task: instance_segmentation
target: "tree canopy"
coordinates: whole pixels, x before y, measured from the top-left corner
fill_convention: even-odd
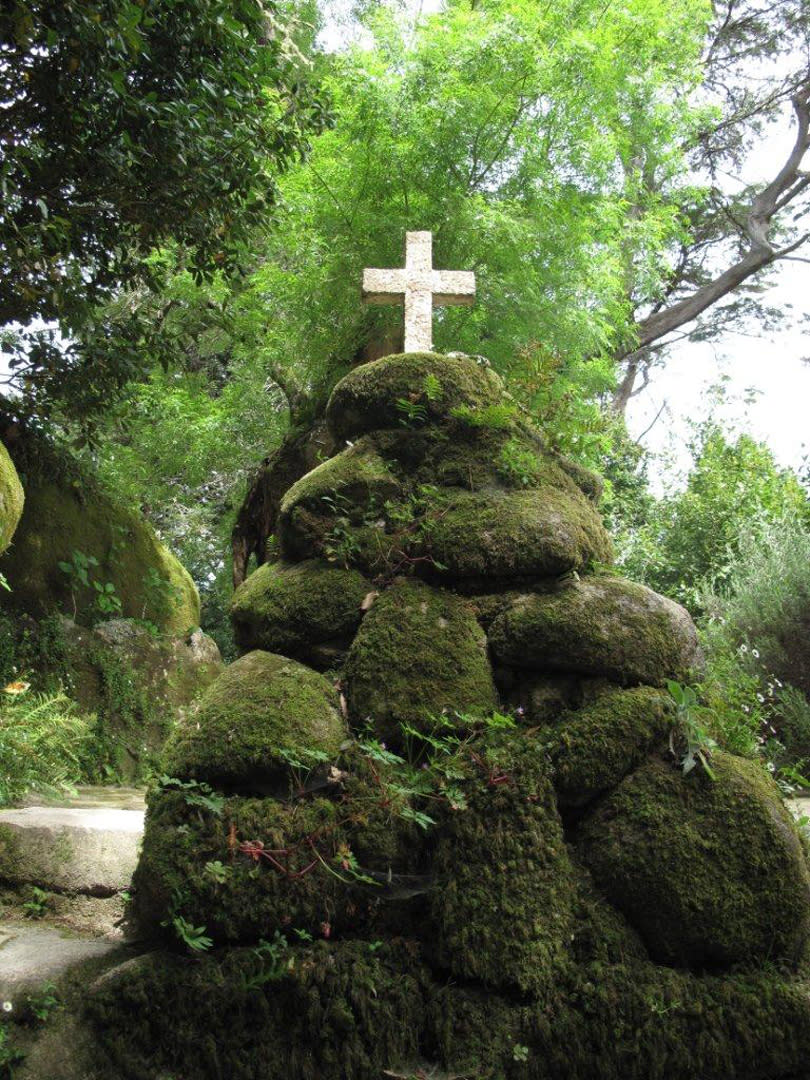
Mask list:
[[[68,401],[74,414],[84,415],[102,407],[122,384],[148,367],[147,330],[131,312],[112,329],[98,316],[98,306],[123,288],[155,281],[155,266],[145,258],[158,244],[170,241],[183,248],[186,262],[196,276],[233,266],[251,229],[268,217],[275,203],[277,176],[306,145],[307,134],[321,124],[320,103],[289,56],[277,4],[248,0],[164,0],[148,4],[141,0],[13,0],[0,11],[0,185],[3,207],[0,217],[0,326],[15,388],[25,393],[15,406],[33,414],[46,412],[55,400]],[[62,341],[50,328],[56,322]]]

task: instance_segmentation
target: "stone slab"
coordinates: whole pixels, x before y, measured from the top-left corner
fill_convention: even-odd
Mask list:
[[[13,884],[34,884],[51,891],[102,896],[109,896],[128,887],[137,862],[144,825],[144,811],[104,807],[92,808],[33,806],[0,811],[0,879]]]
[[[22,925],[4,925],[0,933],[0,1001],[5,1012],[11,1017],[23,1014],[26,1009],[28,995],[39,993],[47,983],[54,983],[75,965],[88,960],[100,958],[121,947],[115,942],[67,936],[55,929],[28,924]],[[11,1009],[6,1006],[10,1001]]]
[[[22,800],[21,806],[55,806],[91,809],[103,808],[144,811],[146,806],[146,788],[102,785],[79,787],[70,794],[61,793],[52,799],[44,797],[40,794],[33,794]]]

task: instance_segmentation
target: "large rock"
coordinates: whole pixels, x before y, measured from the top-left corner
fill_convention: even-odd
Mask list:
[[[582,806],[616,785],[646,758],[651,749],[664,741],[674,723],[674,701],[663,692],[648,687],[629,689],[601,688],[578,708],[562,710],[555,723],[538,732],[537,739],[552,761],[554,783],[561,807]]]
[[[368,437],[318,466],[290,488],[282,500],[279,517],[279,536],[283,555],[287,559],[325,558],[340,565],[374,566],[379,560],[380,528],[376,521],[382,516],[385,503],[401,494],[402,487],[382,455],[380,440]]]
[[[560,483],[521,491],[454,493],[441,505],[425,530],[421,549],[432,557],[436,576],[442,580],[453,581],[469,578],[517,580],[528,577],[556,576],[596,562],[607,563],[613,558],[610,540],[594,507],[565,474],[558,472]]]
[[[686,776],[676,764],[653,759],[630,776],[602,803],[584,827],[577,849],[608,899],[623,911],[641,934],[652,955],[663,963],[713,969],[780,959],[797,960],[810,932],[810,876],[796,827],[775,786],[758,763],[718,753],[712,757],[712,778],[699,765]]]
[[[121,616],[148,620],[162,631],[184,635],[199,624],[200,600],[191,577],[140,517],[110,500],[89,482],[74,487],[30,470],[25,475],[26,498],[14,545],[0,558],[0,570],[7,578],[12,591],[4,598],[10,605],[37,617],[58,610],[88,624],[99,618],[94,583],[111,584],[121,605]],[[85,586],[59,565],[72,563],[75,552],[98,561],[87,568],[89,585]]]
[[[518,668],[564,671],[608,678],[625,685],[639,684],[660,685],[667,679],[685,680],[702,662],[695,629],[687,610],[643,586],[619,578],[596,577],[569,581],[548,592],[525,595],[497,617],[489,630],[489,643],[498,661]]]
[[[8,548],[17,526],[23,510],[24,498],[23,489],[13,463],[4,445],[0,442],[0,554]]]
[[[362,603],[372,589],[367,579],[357,571],[314,560],[308,560],[298,564],[275,563],[262,565],[236,590],[231,602],[231,616],[237,642],[243,650],[261,649],[295,657],[310,657],[313,646],[336,642],[347,644],[363,617]]]
[[[400,579],[382,593],[366,616],[351,647],[343,675],[351,721],[361,729],[368,721],[379,736],[399,746],[403,740],[400,724],[406,723],[421,731],[431,729],[431,718],[444,713],[487,713],[495,707],[496,699],[483,632],[463,600],[452,593],[436,590],[413,580]]]
[[[29,883],[52,891],[107,896],[129,887],[137,861],[144,824],[144,811],[106,807],[93,809],[34,806],[0,811],[0,878],[15,885]]]
[[[436,923],[437,960],[457,978],[536,995],[546,988],[554,970],[565,957],[573,929],[576,883],[544,758],[515,732],[509,740],[478,755],[483,776],[465,809],[451,813],[436,845],[434,860],[436,886],[431,893],[431,910]],[[486,773],[502,782],[484,783]]]
[[[208,688],[193,711],[180,723],[170,737],[165,750],[165,768],[174,777],[232,786],[244,791],[260,790],[288,773],[292,762],[310,763],[312,751],[334,758],[346,736],[336,690],[324,677],[292,659],[257,650],[238,659]]]
[[[326,414],[329,427],[336,439],[353,439],[368,432],[388,428],[397,428],[408,422],[429,423],[449,419],[453,409],[463,405],[478,411],[503,402],[504,390],[502,381],[490,368],[469,357],[444,356],[428,353],[408,353],[389,357],[357,367],[336,385],[328,402]]]

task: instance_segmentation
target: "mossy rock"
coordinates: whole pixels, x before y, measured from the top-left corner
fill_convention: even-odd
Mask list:
[[[441,580],[453,581],[468,578],[512,580],[530,577],[554,576],[581,569],[593,562],[607,563],[612,560],[611,542],[594,507],[570,480],[565,485],[506,492],[458,493],[451,498],[423,532],[420,548],[433,559],[433,572]]]
[[[313,937],[355,935],[362,930],[376,936],[408,927],[409,909],[420,904],[420,894],[402,900],[394,882],[420,868],[424,844],[414,825],[394,816],[380,804],[379,790],[369,773],[343,768],[340,780],[311,784],[314,790],[303,796],[290,784],[287,799],[213,796],[220,802],[217,810],[195,798],[195,790],[158,789],[150,794],[141,858],[133,879],[134,891],[129,916],[144,939],[178,940],[171,921],[179,915],[195,926],[203,925],[216,944],[257,943],[293,927]],[[345,852],[350,852],[356,872],[344,870]],[[273,855],[267,859],[257,852],[260,848]]]
[[[653,759],[630,776],[603,802],[583,828],[578,851],[608,899],[623,911],[640,933],[653,956],[663,962],[695,968],[719,969],[783,958],[796,961],[810,931],[810,876],[794,823],[776,787],[759,764],[719,752],[712,757],[713,778],[699,765],[686,776],[676,764]]]
[[[536,995],[547,988],[567,953],[572,934],[577,883],[569,858],[552,786],[542,757],[524,735],[510,732],[506,741],[477,753],[482,775],[465,810],[451,811],[436,843],[434,862],[437,884],[431,894],[431,905],[436,927],[436,959],[457,978]]]
[[[336,691],[323,676],[292,659],[256,649],[230,665],[203,694],[192,713],[173,731],[165,749],[165,769],[171,776],[200,781],[215,785],[224,784],[244,792],[260,791],[288,773],[290,760],[311,761],[310,751],[318,751],[330,757],[336,756],[346,735]]]
[[[357,367],[340,381],[333,390],[326,409],[327,423],[336,439],[352,439],[375,430],[400,427],[408,421],[408,412],[400,403],[404,402],[418,407],[418,416],[411,422],[428,423],[449,419],[453,409],[463,405],[477,411],[504,402],[503,382],[490,368],[469,357],[452,357],[429,353],[408,353],[388,357]]]
[[[191,958],[155,951],[126,962],[97,980],[85,994],[85,1014],[98,1054],[98,1075],[137,1080],[176,1075],[195,1080],[376,1080],[382,1076],[491,1077],[509,1080],[793,1080],[805,1075],[810,1048],[810,997],[807,983],[772,970],[724,976],[699,976],[639,959],[630,941],[617,935],[615,953],[605,958],[604,933],[615,934],[612,919],[602,918],[583,925],[571,948],[582,960],[559,971],[554,985],[538,1001],[433,974],[431,951],[408,939],[298,942],[291,932],[287,948],[233,948]]]
[[[380,516],[386,501],[401,496],[402,486],[381,454],[381,442],[374,438],[366,438],[317,467],[290,487],[281,503],[278,531],[283,557],[292,561],[323,556],[342,565],[375,563],[377,546],[373,540],[381,531],[375,524],[375,515]]]
[[[489,643],[498,661],[518,668],[564,671],[608,678],[620,684],[660,685],[667,679],[686,680],[702,663],[694,625],[686,609],[650,589],[620,578],[600,576],[568,581],[544,593],[527,594],[496,618],[489,630]]]
[[[120,600],[122,617],[147,619],[165,633],[182,635],[199,625],[200,603],[196,588],[188,572],[158,539],[147,523],[131,511],[121,507],[93,487],[75,487],[32,473],[27,473],[25,505],[13,545],[0,559],[0,569],[12,588],[5,602],[38,618],[58,609],[85,624],[98,620],[94,582],[113,585],[115,595]],[[80,584],[58,564],[71,562],[74,551],[98,561],[88,569],[90,588]]]
[[[237,643],[243,650],[260,649],[295,657],[311,658],[312,646],[349,639],[355,632],[363,616],[361,605],[373,586],[357,571],[314,560],[308,560],[299,564],[276,563],[262,565],[235,591],[230,608]]]
[[[122,1080],[153,1080],[181,1076],[185,1080],[369,1080],[383,1076],[386,1067],[418,1056],[427,970],[403,942],[371,949],[368,941],[329,943],[321,941],[305,946],[293,946],[275,959],[270,953],[244,948],[198,957],[194,962],[166,953],[151,953],[124,965],[97,983],[88,996],[87,1012],[108,1067],[102,1075]]]
[[[524,725],[531,726],[550,724],[556,721],[569,710],[580,707],[585,699],[585,685],[594,681],[602,685],[604,680],[590,680],[567,674],[543,675],[535,673],[517,672],[512,669],[495,667],[494,672],[496,685],[507,707],[517,713]]]
[[[664,740],[673,723],[674,704],[671,698],[657,689],[640,687],[632,689],[606,689],[577,709],[569,709],[559,715],[555,724],[538,733],[537,738],[553,764],[554,784],[560,805],[564,807],[581,807],[615,786],[645,759],[652,747]]]
[[[16,529],[23,511],[24,497],[23,489],[13,462],[4,445],[0,442],[0,554],[8,548]]]
[[[462,598],[412,580],[400,579],[380,595],[366,616],[351,647],[343,673],[350,718],[360,728],[369,720],[378,735],[396,745],[402,744],[401,723],[407,723],[422,731],[429,727],[429,716],[447,712],[484,714],[495,708],[496,700],[483,632]]]

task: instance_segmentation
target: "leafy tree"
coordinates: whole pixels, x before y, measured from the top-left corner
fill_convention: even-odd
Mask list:
[[[629,223],[644,222],[650,197],[677,207],[680,229],[663,248],[657,271],[645,279],[632,256],[627,261],[628,293],[632,314],[616,353],[623,374],[613,399],[614,410],[623,412],[632,396],[647,385],[652,367],[663,362],[668,345],[686,336],[696,340],[715,339],[733,328],[773,326],[786,314],[766,305],[760,297],[772,268],[790,259],[808,260],[800,252],[810,237],[806,222],[810,206],[810,176],[803,165],[810,143],[810,21],[804,0],[725,0],[715,5],[702,54],[703,77],[697,101],[705,104],[680,148],[691,166],[685,183],[670,184],[666,164],[647,148],[642,133],[632,159],[637,197],[628,202]],[[794,125],[789,147],[780,160],[763,162],[761,140],[777,125],[785,128]]]
[[[708,588],[721,588],[728,580],[736,563],[741,542],[750,536],[758,536],[764,525],[789,513],[810,523],[810,507],[806,493],[794,473],[777,465],[768,447],[743,434],[731,442],[717,425],[710,423],[698,427],[691,448],[694,461],[685,489],[653,503],[646,521],[640,526],[631,528],[618,538],[624,572],[697,610],[702,607],[701,594]]]
[[[257,0],[96,0],[10,0],[0,10],[0,135],[4,150],[0,163],[3,210],[0,220],[0,321],[3,348],[10,360],[9,387],[24,394],[5,407],[33,415],[47,415],[56,402],[67,403],[72,414],[84,418],[101,408],[133,377],[154,361],[155,330],[133,310],[112,326],[99,320],[98,307],[124,285],[157,285],[156,267],[144,258],[157,244],[170,238],[182,246],[186,263],[198,278],[218,267],[229,270],[237,263],[249,230],[273,211],[278,173],[305,147],[308,133],[321,123],[320,106],[290,55],[276,3]]]

